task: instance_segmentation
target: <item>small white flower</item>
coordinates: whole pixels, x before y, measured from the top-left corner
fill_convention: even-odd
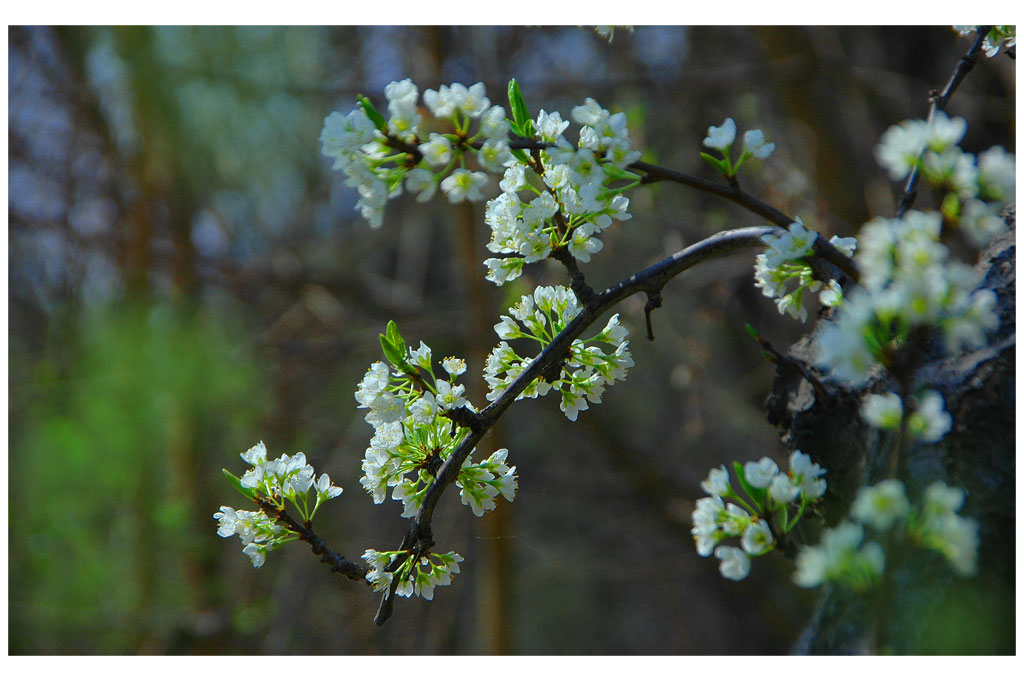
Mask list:
[[[744,551],[753,556],[759,555],[769,550],[774,544],[774,539],[769,526],[766,520],[762,519],[747,527],[741,539],[741,545]]]
[[[726,118],[722,125],[718,127],[714,126],[710,126],[707,132],[707,136],[703,141],[703,145],[712,148],[724,151],[728,149],[735,140],[736,130],[736,126],[735,121],[731,118]]]
[[[244,453],[240,454],[240,457],[249,464],[255,466],[262,463],[265,463],[267,459],[266,447],[262,441],[261,441],[255,445]]]
[[[719,568],[721,575],[728,579],[739,581],[745,578],[749,574],[751,565],[749,556],[742,550],[738,548],[729,546],[719,546],[715,551],[715,557],[721,561]]]
[[[467,369],[466,361],[464,359],[453,357],[447,357],[442,362],[442,367],[448,372],[451,377],[454,377],[463,374]]]
[[[749,130],[744,135],[744,147],[754,157],[760,159],[764,159],[771,155],[777,146],[773,143],[766,143],[762,130]]]
[[[260,568],[265,562],[267,547],[264,545],[253,543],[251,543],[243,548],[243,553],[250,557],[254,568]]]
[[[318,499],[328,500],[337,497],[343,492],[343,488],[332,485],[329,477],[327,473],[323,473],[316,482],[316,486]]]
[[[927,125],[925,136],[927,146],[932,150],[940,153],[952,146],[958,144],[965,134],[967,127],[966,119],[960,117],[950,118],[943,110],[937,110]]]
[[[411,193],[417,194],[416,198],[417,202],[425,202],[430,200],[434,196],[437,186],[434,173],[426,168],[415,168],[405,175],[405,185],[407,190]]]
[[[829,557],[825,550],[818,546],[803,546],[795,559],[796,571],[792,580],[798,585],[805,588],[812,588],[818,586],[827,580],[829,567]]]
[[[424,159],[430,164],[434,166],[442,166],[446,164],[451,160],[452,154],[452,145],[450,140],[446,137],[437,133],[431,133],[427,142],[420,144],[419,149]]]
[[[221,506],[220,511],[212,516],[219,522],[218,535],[225,538],[231,536],[236,533],[238,525],[242,522],[234,508],[225,506]]]
[[[917,164],[928,140],[928,125],[922,120],[907,120],[897,125],[891,126],[883,135],[879,144],[875,148],[875,155],[880,165],[887,169],[892,180],[899,180],[905,178]]]
[[[707,493],[716,496],[722,496],[728,493],[731,488],[729,482],[729,475],[726,466],[722,465],[717,468],[710,469],[708,477],[699,485]]]
[[[401,399],[390,393],[380,393],[370,406],[370,412],[363,418],[370,424],[376,426],[401,420],[405,415],[405,404]]]
[[[800,488],[796,486],[787,474],[781,473],[774,477],[768,491],[774,499],[783,504],[787,504],[794,500],[800,493]]]
[[[423,425],[433,423],[438,410],[438,407],[433,394],[429,392],[425,392],[422,396],[412,403],[409,410],[415,423]]]
[[[541,109],[535,122],[536,129],[543,141],[552,142],[556,142],[559,137],[569,124],[569,121],[562,121],[560,113],[556,111],[549,114],[545,110]]]
[[[432,361],[432,350],[421,340],[418,349],[409,351],[409,357],[410,363],[421,368],[428,369],[431,367]]]
[[[441,188],[451,203],[459,203],[465,201],[473,202],[483,200],[484,197],[480,190],[487,181],[487,177],[485,173],[477,171],[470,171],[459,168],[441,182]]]
[[[778,472],[778,465],[768,457],[763,457],[757,462],[747,462],[744,466],[744,474],[747,481],[751,486],[760,489],[766,489],[772,482],[774,477]]]
[[[438,380],[436,384],[437,392],[437,402],[439,407],[446,410],[451,410],[468,404],[467,400],[462,396],[465,391],[465,386],[459,385],[452,385],[448,382],[443,380]]]
[[[817,464],[813,463],[810,457],[799,450],[795,450],[791,454],[789,461],[790,467],[790,476],[793,482],[800,490],[803,495],[809,499],[816,499],[823,495],[826,490],[827,485],[823,477],[827,471]]]
[[[526,170],[525,166],[515,163],[507,168],[499,185],[503,192],[514,192],[526,186]]]
[[[752,518],[746,510],[730,502],[725,507],[725,513],[720,516],[722,529],[728,536],[741,536],[752,522]]]
[[[925,442],[937,442],[949,431],[952,424],[952,420],[949,414],[945,411],[941,395],[935,391],[929,391],[919,400],[917,408],[908,419],[908,431],[915,437]]]
[[[480,119],[480,131],[490,142],[507,141],[507,139],[510,127],[505,114],[503,107],[497,105],[492,107],[483,114]]]
[[[843,296],[842,288],[835,279],[829,281],[828,286],[823,288],[819,294],[819,302],[826,307],[836,307],[841,305]]]
[[[903,413],[902,401],[896,393],[888,392],[884,394],[873,394],[866,397],[861,407],[860,412],[865,421],[876,428],[887,429],[897,429],[900,425]]]
[[[880,531],[885,531],[898,521],[906,517],[910,510],[910,506],[905,493],[903,483],[896,479],[887,479],[872,487],[865,487],[860,489],[850,511],[852,517]]]
[[[493,327],[495,332],[501,340],[508,340],[518,338],[523,335],[520,326],[511,318],[506,315],[501,315],[501,321]]]
[[[986,197],[1008,202],[1013,200],[1015,196],[1015,155],[1007,152],[1000,146],[996,146],[978,155],[979,184]]]
[[[489,258],[482,263],[488,267],[488,273],[485,278],[500,286],[507,281],[511,281],[521,276],[524,262],[524,258]]]

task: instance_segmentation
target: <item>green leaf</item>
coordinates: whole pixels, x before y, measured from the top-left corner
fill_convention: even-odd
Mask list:
[[[380,341],[382,350],[385,357],[393,366],[400,367],[403,363],[403,357],[390,339],[387,338],[384,334],[380,334]]]
[[[524,150],[520,149],[514,149],[510,151],[516,159],[521,163],[528,166],[530,165],[530,159],[528,154]]]
[[[514,78],[509,81],[508,90],[508,99],[513,116],[513,120],[523,136],[532,137],[532,123],[530,114],[517,82]],[[529,130],[526,128],[529,123]]]
[[[375,125],[381,132],[386,134],[387,130],[387,124],[384,118],[380,113],[373,105],[368,98],[360,94],[357,99],[367,115]]]
[[[759,342],[761,337],[754,327],[750,323],[745,324],[745,328],[748,334]]]
[[[388,338],[396,348],[401,349],[403,357],[407,354],[404,351],[406,345],[404,339],[398,330],[397,324],[392,320],[390,320],[386,328],[386,333]]]
[[[242,486],[240,479],[225,469],[221,469],[224,475],[239,492],[251,500],[255,497],[255,490],[249,489]]]

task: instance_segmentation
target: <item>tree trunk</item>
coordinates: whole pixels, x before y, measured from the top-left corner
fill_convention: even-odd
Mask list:
[[[887,552],[885,580],[872,591],[858,594],[837,586],[823,587],[816,613],[793,652],[807,654],[1015,654],[1015,214],[1006,218],[1011,229],[992,243],[981,256],[978,267],[985,287],[996,292],[1000,327],[989,339],[989,346],[954,357],[942,357],[938,346],[916,375],[917,387],[930,386],[942,394],[954,425],[939,443],[916,443],[903,453],[903,480],[913,504],[936,479],[964,489],[967,497],[960,515],[977,519],[980,530],[977,574],[971,578],[956,577],[940,553],[910,546],[891,546]],[[888,477],[886,458],[894,433],[873,429],[859,418],[859,395],[823,378],[833,396],[820,395],[792,365],[781,363],[767,405],[769,421],[783,429],[782,440],[791,450],[802,450],[826,468],[829,487],[823,506],[825,525],[833,526],[845,518],[858,489]],[[788,356],[796,362],[812,363],[810,338],[804,338],[789,350]]]

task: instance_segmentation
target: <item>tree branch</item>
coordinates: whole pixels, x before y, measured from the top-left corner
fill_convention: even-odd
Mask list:
[[[331,571],[340,573],[352,580],[364,581],[368,570],[365,566],[349,561],[342,556],[330,550],[322,539],[312,529],[294,519],[283,509],[279,508],[258,495],[253,499],[262,511],[269,516],[274,517],[279,524],[296,533],[302,541],[310,544],[312,552],[320,557],[321,561],[331,566]]]
[[[963,79],[972,69],[976,63],[978,54],[981,49],[985,38],[992,27],[988,26],[979,26],[977,30],[977,38],[967,53],[961,58],[942,92],[938,93],[932,91],[930,98],[931,103],[926,121],[931,122],[937,111],[944,111],[949,100]],[[905,187],[897,208],[896,217],[901,218],[912,206],[916,199],[919,176],[919,168],[916,164],[906,181]]]
[[[399,550],[423,554],[433,546],[431,527],[432,515],[446,488],[455,482],[459,471],[480,440],[522,392],[535,380],[563,361],[573,342],[597,319],[616,304],[636,293],[661,289],[668,281],[705,260],[729,254],[740,249],[764,246],[763,237],[780,234],[781,230],[773,227],[749,227],[721,232],[690,246],[605,290],[599,294],[593,294],[588,303],[584,303],[582,312],[544,349],[508,387],[482,410],[476,413],[467,411],[459,414],[459,421],[472,430],[443,464],[425,494],[422,504],[410,524]],[[384,624],[391,615],[395,588],[392,588],[383,598],[375,620],[378,625]],[[821,239],[817,239],[814,248],[835,247]],[[402,563],[397,560],[393,568]]]

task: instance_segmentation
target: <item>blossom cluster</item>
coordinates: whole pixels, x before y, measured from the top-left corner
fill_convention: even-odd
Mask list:
[[[396,577],[399,581],[395,593],[400,596],[408,597],[416,595],[432,601],[434,587],[451,585],[451,575],[460,573],[459,563],[464,560],[459,554],[452,552],[442,554],[431,552],[417,559],[410,551],[378,551],[367,548],[362,557],[371,567],[365,579],[372,584],[375,591],[387,591]],[[392,572],[386,569],[400,556],[405,557]]]
[[[356,206],[373,228],[382,225],[386,201],[401,194],[404,187],[421,201],[430,200],[439,188],[452,203],[483,200],[481,189],[487,180],[486,173],[465,168],[466,155],[474,155],[480,168],[489,172],[498,171],[511,157],[508,142],[508,126],[502,106],[491,106],[482,82],[468,87],[457,83],[423,92],[423,103],[437,120],[450,123],[452,133],[421,132],[423,120],[419,106],[419,89],[410,79],[388,83],[385,89],[389,119],[385,119],[365,97],[360,97],[359,106],[346,115],[334,111],[326,117],[320,139],[323,154],[335,160],[334,168],[344,171],[347,185],[357,188],[360,197]],[[477,131],[470,135],[471,121],[477,121]]]
[[[239,456],[252,466],[240,479],[225,471],[225,475],[234,483],[238,490],[250,499],[259,499],[279,510],[285,510],[285,500],[292,504],[303,521],[310,522],[323,502],[338,497],[343,489],[333,485],[326,472],[316,479],[313,467],[306,462],[305,455],[301,452],[289,457],[286,453],[276,459],[268,460],[264,442],[260,442]],[[250,557],[255,568],[262,566],[267,552],[290,540],[297,538],[297,534],[278,523],[262,510],[251,512],[223,506],[213,517],[219,522],[218,534],[223,537],[238,535],[244,547],[242,552]]]
[[[977,560],[978,530],[976,521],[957,515],[964,501],[964,490],[949,487],[942,482],[935,482],[926,489],[921,508],[914,508],[908,499],[902,481],[888,479],[860,490],[851,508],[850,519],[823,532],[820,544],[803,547],[797,558],[794,580],[798,585],[810,588],[828,582],[840,583],[858,590],[870,587],[882,576],[885,568],[885,556],[880,541],[865,541],[867,531],[882,536],[886,532],[909,538],[914,544],[943,553],[956,573],[965,576],[974,575]]]
[[[807,261],[807,257],[813,254],[815,241],[821,236],[816,232],[807,229],[799,219],[790,225],[788,231],[763,237],[762,241],[767,245],[766,251],[755,258],[755,284],[766,297],[774,298],[780,314],[788,314],[801,321],[806,321],[808,315],[803,296],[806,291],[816,292],[820,289],[819,302],[823,305],[830,307],[841,305],[843,291],[837,281],[831,279],[823,290],[822,282],[815,279],[813,270]],[[847,256],[852,256],[857,244],[856,239],[832,236],[830,243]],[[795,289],[789,290],[790,284],[795,284]]]
[[[620,324],[617,313],[611,317],[601,332],[591,338],[574,340],[556,378],[550,382],[544,377],[535,378],[516,399],[542,397],[554,388],[561,396],[560,408],[569,420],[575,421],[580,411],[588,410],[590,404],[600,404],[605,387],[624,379],[633,362],[626,338],[629,332]],[[521,356],[509,345],[508,340],[527,339],[538,342],[542,351],[582,310],[572,290],[561,286],[540,286],[532,296],[524,294],[518,304],[509,309],[511,316],[501,315],[501,322],[494,327],[501,341],[488,355],[484,377],[490,389],[486,399],[493,400],[511,385],[535,358]]]
[[[448,379],[439,378],[435,371],[431,348],[421,341],[417,350],[409,349],[392,321],[381,338],[382,347],[393,367],[383,362],[375,362],[366,372],[354,395],[360,408],[369,410],[365,418],[375,429],[362,463],[363,476],[359,481],[377,504],[382,503],[391,487],[393,499],[403,503],[402,517],[412,517],[418,511],[438,469],[451,455],[469,432],[468,428],[457,425],[450,415],[453,410],[473,407],[464,396],[465,388],[456,381],[466,370],[465,359],[448,357],[440,363]],[[494,508],[493,498],[500,494],[510,501],[514,498],[517,487],[514,467],[505,466],[507,451],[503,448],[478,465],[467,458],[457,477],[463,502],[477,515]]]
[[[346,183],[359,191],[357,207],[373,228],[382,225],[386,202],[408,190],[420,201],[430,200],[439,188],[452,203],[483,200],[488,173],[501,174],[501,195],[488,202],[487,221],[494,233],[488,249],[504,257],[487,259],[488,279],[501,284],[520,275],[523,265],[547,257],[554,249],[565,248],[584,263],[604,246],[597,236],[615,220],[629,220],[628,201],[623,192],[639,184],[640,176],[625,169],[641,156],[631,148],[624,113],[611,114],[591,98],[572,110],[572,119],[581,125],[578,144],[572,144],[562,136],[570,121],[563,121],[560,113],[541,110],[535,119],[529,118],[514,81],[509,88],[515,119],[507,119],[504,107],[491,105],[482,82],[468,87],[458,83],[423,92],[423,103],[438,122],[447,123],[452,132],[429,131],[423,123],[417,86],[409,79],[390,83],[385,89],[390,117],[386,120],[367,98],[360,97],[359,106],[346,115],[334,111],[326,118],[321,136],[322,150],[346,176]],[[537,153],[531,155],[509,145],[511,133],[536,145]],[[467,167],[467,158],[475,158],[476,171]],[[611,186],[625,179],[626,185]]]
[[[693,527],[691,532],[696,543],[698,554],[707,557],[713,553],[720,561],[719,569],[723,577],[734,580],[742,580],[748,575],[751,567],[750,558],[768,553],[776,547],[778,540],[773,533],[773,528],[783,537],[793,530],[810,504],[825,493],[827,485],[823,477],[826,471],[797,449],[789,457],[789,470],[783,473],[774,461],[767,457],[744,464],[734,463],[733,468],[745,497],[732,487],[728,470],[724,465],[712,470],[700,486],[710,496],[698,500],[692,516]],[[725,538],[739,538],[741,547],[718,544]]]
[[[573,145],[562,136],[570,121],[563,121],[559,112],[547,112],[542,109],[530,126],[547,146],[535,156],[519,155],[509,162],[499,185],[504,192],[487,203],[485,220],[493,232],[487,249],[500,256],[484,260],[488,270],[487,279],[499,285],[521,276],[523,265],[545,259],[554,249],[565,248],[580,262],[589,262],[591,255],[600,251],[604,246],[598,235],[617,221],[630,220],[629,200],[622,192],[638,184],[640,177],[625,168],[640,158],[640,153],[631,149],[624,113],[611,114],[590,97],[585,103],[572,109],[572,120],[581,125],[578,145]],[[618,180],[630,180],[626,186],[611,187]]]
[[[975,246],[982,247],[994,236],[1005,229],[1005,223],[1000,215],[1005,205],[1015,200],[1015,155],[996,145],[976,156],[965,152],[958,146],[967,130],[967,123],[962,117],[950,118],[942,111],[937,111],[930,120],[907,120],[888,129],[875,149],[876,157],[881,165],[888,170],[891,180],[902,180],[916,167],[930,185],[946,193],[942,205],[942,214],[950,224],[958,228]]]
[[[709,126],[706,136],[703,141],[704,146],[716,150],[720,153],[721,159],[706,153],[701,152],[701,157],[720,172],[728,179],[733,179],[741,165],[750,158],[767,159],[774,151],[777,145],[766,141],[763,131],[759,129],[745,131],[743,138],[743,146],[741,155],[733,165],[730,150],[736,138],[737,128],[735,121],[731,118],[726,118],[721,126]]]
[[[856,385],[866,382],[876,367],[889,365],[896,349],[904,346],[913,329],[925,326],[940,330],[951,353],[985,344],[987,332],[998,327],[994,293],[986,289],[975,290],[979,280],[971,267],[949,258],[949,249],[940,241],[942,216],[932,212],[909,211],[901,218],[876,218],[864,226],[858,238],[857,262],[862,272],[860,286],[844,296],[837,320],[821,326],[816,338],[819,361],[831,369],[837,377]]]

